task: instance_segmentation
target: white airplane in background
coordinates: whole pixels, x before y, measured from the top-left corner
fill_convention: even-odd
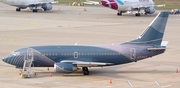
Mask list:
[[[96,1],[86,0],[87,1],[82,3],[87,4],[96,5],[100,5],[100,3]]]
[[[154,6],[160,7],[162,6],[166,6],[164,5],[155,5],[153,1],[154,0],[101,0],[100,2],[102,3],[100,4],[106,7],[109,7],[110,8],[118,11],[117,15],[119,16],[123,15],[121,14],[124,13],[128,11],[137,11],[137,14],[136,12],[135,16],[139,16],[141,15],[140,12],[142,10],[144,10],[146,16],[148,14],[153,14],[155,13],[155,9]]]
[[[13,6],[16,6],[16,8],[17,6],[16,11],[20,12],[18,11],[21,11],[21,9],[26,9],[28,6],[33,12],[37,12],[38,11],[38,7],[40,7],[45,11],[53,9],[52,8],[52,2],[53,4],[54,0],[0,0],[0,2]]]

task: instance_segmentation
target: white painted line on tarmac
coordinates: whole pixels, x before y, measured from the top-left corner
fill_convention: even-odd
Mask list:
[[[104,86],[107,87],[114,87],[112,86]]]
[[[157,81],[154,82],[159,86],[160,86],[160,83]]]
[[[129,86],[131,86],[133,85],[128,81],[127,82]]]

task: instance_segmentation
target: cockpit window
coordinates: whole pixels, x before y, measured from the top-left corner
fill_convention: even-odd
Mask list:
[[[12,52],[11,54],[15,56],[21,55],[20,54],[20,52]]]

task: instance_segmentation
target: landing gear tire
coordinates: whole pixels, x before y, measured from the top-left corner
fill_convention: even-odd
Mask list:
[[[82,67],[82,69],[84,73],[84,75],[89,75],[89,72],[87,67]]]
[[[118,16],[121,16],[122,14],[121,10],[120,12],[117,13]]]
[[[89,71],[84,71],[84,75],[89,75]]]
[[[147,13],[144,14],[147,15]]]
[[[47,11],[47,9],[44,9],[44,11]]]
[[[140,16],[140,13],[136,13],[135,16]]]
[[[31,10],[34,12],[35,12],[39,11],[36,9]]]
[[[21,11],[21,8],[16,8],[16,11],[19,12]]]

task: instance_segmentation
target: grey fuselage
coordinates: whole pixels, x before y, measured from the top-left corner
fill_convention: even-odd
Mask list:
[[[56,63],[60,62],[63,60],[74,60],[86,62],[93,62],[110,63],[114,63],[110,65],[116,65],[128,63],[133,62],[154,56],[159,54],[164,53],[165,50],[160,50],[150,51],[146,49],[149,48],[159,48],[163,46],[156,46],[148,44],[120,44],[118,45],[95,45],[91,46],[79,45],[60,45],[40,46],[35,46],[24,48],[19,49],[14,51],[10,54],[4,57],[3,61],[16,66],[17,67],[23,67],[24,59],[24,55],[28,53],[26,52],[29,50],[33,51],[34,60],[33,65],[35,67],[53,67],[55,62]]]

